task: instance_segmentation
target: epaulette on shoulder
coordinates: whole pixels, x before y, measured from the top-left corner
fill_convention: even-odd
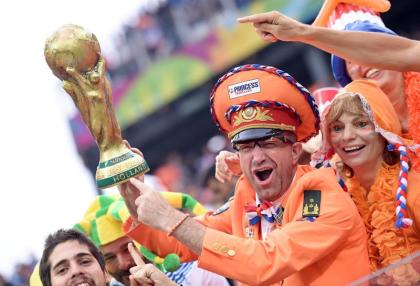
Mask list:
[[[229,198],[227,202],[212,213],[213,217],[214,216],[218,215],[224,212],[230,208],[231,201],[232,201],[234,197],[233,196]]]

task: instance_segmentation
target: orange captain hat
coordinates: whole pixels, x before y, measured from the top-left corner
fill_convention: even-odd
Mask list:
[[[250,64],[234,68],[220,78],[214,86],[210,97],[212,117],[219,129],[226,134],[232,143],[236,143],[270,137],[285,131],[294,135],[297,141],[305,142],[318,133],[320,122],[318,108],[310,92],[287,73],[273,67],[255,64]]]

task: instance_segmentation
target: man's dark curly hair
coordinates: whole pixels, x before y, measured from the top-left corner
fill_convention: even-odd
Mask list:
[[[72,229],[61,229],[56,232],[48,236],[46,240],[42,256],[40,261],[39,272],[41,281],[44,286],[51,286],[51,266],[49,262],[49,258],[55,247],[62,243],[73,240],[87,246],[90,252],[95,258],[98,262],[102,270],[105,271],[105,261],[103,256],[99,249],[95,245],[86,235],[76,230]]]

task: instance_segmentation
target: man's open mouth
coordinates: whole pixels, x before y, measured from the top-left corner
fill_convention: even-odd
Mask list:
[[[256,177],[261,181],[263,181],[267,180],[270,176],[273,170],[272,168],[267,168],[269,169],[259,170],[254,172]]]

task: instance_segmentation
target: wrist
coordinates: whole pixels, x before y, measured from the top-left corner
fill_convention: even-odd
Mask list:
[[[186,221],[189,216],[189,214],[187,213],[177,212],[176,216],[173,216],[174,218],[171,222],[166,229],[166,232],[168,236],[170,236]]]
[[[298,27],[298,31],[299,31],[297,34],[296,41],[302,42],[307,44],[314,40],[316,37],[317,27],[310,25],[306,24],[302,24]]]

